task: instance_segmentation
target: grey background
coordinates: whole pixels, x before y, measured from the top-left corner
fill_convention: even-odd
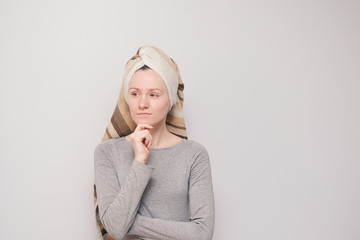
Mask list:
[[[190,138],[203,144],[210,152],[216,201],[216,224],[214,239],[285,240],[289,239],[324,240],[360,240],[360,107],[360,1],[322,1],[318,0],[290,1],[265,0],[245,1],[144,1],[27,1],[0,1],[0,142],[0,189],[1,193],[0,239],[97,239],[93,211],[93,150],[100,141],[115,107],[121,84],[121,78],[126,61],[143,45],[153,45],[162,49],[178,63],[185,85],[185,102],[184,109]]]

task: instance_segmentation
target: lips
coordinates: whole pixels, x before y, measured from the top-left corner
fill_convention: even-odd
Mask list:
[[[142,116],[147,116],[152,115],[150,113],[142,112],[141,113],[137,113],[137,115]]]

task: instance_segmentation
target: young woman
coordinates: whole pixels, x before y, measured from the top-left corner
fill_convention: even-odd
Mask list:
[[[95,149],[95,198],[97,218],[103,239],[212,239],[214,224],[214,201],[209,157],[206,150],[202,145],[187,139],[185,124],[182,113],[183,86],[177,66],[174,61],[158,48],[147,46],[140,48],[135,56],[126,64],[123,83],[116,109],[102,141]]]

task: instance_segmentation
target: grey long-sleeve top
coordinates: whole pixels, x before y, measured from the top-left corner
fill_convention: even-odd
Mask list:
[[[95,179],[100,216],[102,222],[109,235],[116,239],[212,239],[215,214],[210,162],[208,154],[205,148],[196,142],[184,139],[174,146],[160,149],[151,149],[147,164],[134,160],[134,154],[132,144],[124,138],[108,140],[99,144],[95,150]]]

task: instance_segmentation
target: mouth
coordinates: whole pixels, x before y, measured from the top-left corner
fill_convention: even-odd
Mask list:
[[[150,113],[140,112],[142,113],[137,113],[138,116],[147,116],[152,115]]]

